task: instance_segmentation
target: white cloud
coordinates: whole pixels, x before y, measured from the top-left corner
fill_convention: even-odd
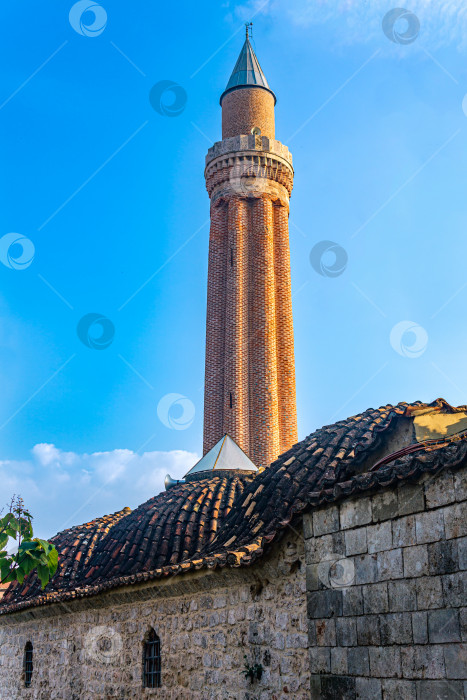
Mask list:
[[[198,459],[197,454],[181,450],[146,452],[140,455],[128,449],[117,449],[105,452],[85,453],[66,452],[51,444],[41,443],[33,446],[30,459],[21,461],[13,460],[0,460],[0,494],[6,503],[14,493],[20,494],[34,517],[35,534],[48,538],[60,530],[121,509],[126,506],[135,507],[164,489],[163,482],[166,474],[170,473],[173,478],[181,478]]]
[[[381,27],[382,20],[388,11],[396,7],[405,8],[417,16],[420,23],[420,35],[414,44],[429,48],[436,48],[449,45],[465,49],[467,45],[467,5],[464,0],[410,0],[410,2],[396,2],[389,0],[271,0],[267,3],[262,0],[252,0],[237,6],[237,12],[244,20],[256,14],[266,14],[282,21],[286,18],[296,26],[333,25],[329,29],[330,41],[334,44],[366,43],[377,38],[384,39]]]

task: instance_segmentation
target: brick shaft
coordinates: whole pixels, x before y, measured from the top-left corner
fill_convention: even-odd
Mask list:
[[[270,138],[240,135],[217,142],[207,155],[206,181],[211,200],[211,219],[208,278],[204,427],[204,450],[205,454],[226,433],[231,435],[259,468],[266,467],[297,441],[296,398],[288,220],[289,198],[293,184],[293,172],[290,153],[282,144]],[[257,91],[252,90],[252,101],[247,112],[254,127]],[[236,100],[223,100],[224,121],[235,122],[234,116],[225,113]],[[250,91],[240,90],[243,104]],[[264,119],[264,102],[260,117]],[[273,99],[269,107],[273,111]]]

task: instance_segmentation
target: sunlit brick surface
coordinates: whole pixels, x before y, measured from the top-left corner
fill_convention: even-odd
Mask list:
[[[208,282],[204,430],[204,452],[208,451],[226,432],[232,436],[258,467],[265,467],[297,441],[295,377],[288,221],[289,199],[293,184],[293,172],[290,153],[280,142],[272,140],[273,132],[259,137],[238,134],[234,139],[230,130],[228,136],[209,150],[206,168],[206,182],[211,201],[211,221]],[[224,120],[237,118],[230,110],[228,98],[252,92],[263,92],[271,101],[269,106],[273,113],[273,98],[265,91],[243,89],[226,96],[223,102]],[[237,122],[244,129],[261,119],[264,106],[262,102],[257,115],[252,109]],[[233,109],[239,106],[231,100]]]

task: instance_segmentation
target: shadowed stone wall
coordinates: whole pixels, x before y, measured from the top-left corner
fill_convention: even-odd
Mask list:
[[[47,700],[102,700],[151,697],[198,700],[204,699],[269,700],[288,698],[307,700],[309,696],[309,667],[303,539],[288,531],[275,551],[260,566],[197,572],[142,586],[131,586],[65,605],[47,606],[0,618],[0,700],[24,698]],[[158,689],[142,689],[143,640],[151,626],[161,638],[162,670],[162,687]],[[34,644],[34,670],[31,688],[24,688],[23,665],[24,646],[29,639]],[[245,655],[250,665],[261,664],[264,670],[260,681],[251,682],[243,675]]]
[[[465,468],[455,472],[445,471],[437,475],[425,475],[419,483],[328,506],[304,517],[304,528],[307,569],[307,589],[311,667],[312,698],[391,700],[448,699],[464,698],[467,663],[467,616],[465,589],[467,561],[466,472]]]

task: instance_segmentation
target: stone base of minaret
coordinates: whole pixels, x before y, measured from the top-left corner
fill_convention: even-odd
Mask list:
[[[205,172],[207,188],[211,201],[211,222],[209,256],[204,425],[204,452],[208,452],[226,432],[234,439],[259,468],[267,466],[297,441],[296,403],[288,221],[289,199],[293,184],[292,158],[288,149],[279,142],[263,136],[248,135],[228,138],[216,143],[208,152]]]

